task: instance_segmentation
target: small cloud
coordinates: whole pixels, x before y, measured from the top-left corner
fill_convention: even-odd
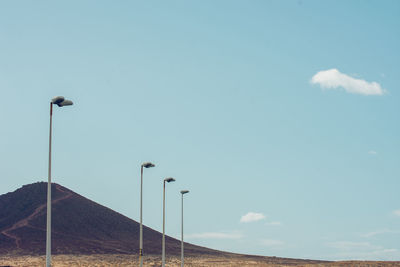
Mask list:
[[[229,232],[231,233],[225,232],[206,232],[204,233],[199,233],[189,234],[185,236],[188,239],[241,239],[243,236],[244,235],[238,232]]]
[[[373,150],[369,150],[371,151],[368,151],[368,154],[372,155],[376,155],[377,153],[377,152]]]
[[[267,239],[263,239],[262,241],[261,239],[261,244],[264,246],[278,248],[280,248],[285,245],[285,242],[284,242],[280,240]]]
[[[252,212],[248,212],[248,213],[242,216],[240,220],[241,223],[246,223],[253,222],[265,219],[267,217],[261,213]]]
[[[381,234],[386,233],[386,230],[381,230],[377,231],[371,232],[364,234],[363,234],[360,236],[367,238],[368,238]]]
[[[330,247],[338,250],[339,251],[332,256],[336,260],[392,260],[397,259],[400,255],[399,250],[394,248],[387,248],[377,245],[372,244],[368,242],[361,242],[342,241],[334,242],[325,244]]]
[[[400,209],[396,210],[394,210],[393,213],[393,215],[400,217]]]
[[[275,226],[280,226],[281,224],[281,222],[277,221],[270,221],[272,222],[267,222],[266,225]]]
[[[396,230],[384,229],[380,230],[372,232],[371,232],[361,235],[363,237],[368,238],[373,237],[377,235],[386,234],[400,234],[400,231]]]
[[[311,80],[311,84],[318,84],[324,89],[336,89],[341,88],[349,93],[367,95],[383,95],[386,91],[376,82],[368,82],[364,80],[351,77],[351,76],[342,73],[336,69],[328,69],[330,70],[320,71],[313,76]]]
[[[333,242],[327,243],[327,246],[331,247],[336,249],[349,251],[356,250],[364,250],[379,249],[382,247],[372,245],[368,242],[361,242],[341,241],[336,241],[338,242]]]

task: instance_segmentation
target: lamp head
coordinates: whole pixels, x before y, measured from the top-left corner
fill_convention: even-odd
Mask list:
[[[57,106],[61,107],[66,106],[73,105],[73,102],[69,100],[67,100],[62,96],[57,96],[55,97],[51,100],[52,105],[53,104],[59,105]]]
[[[146,162],[141,165],[141,166],[145,168],[148,168],[155,167],[155,164],[154,164],[150,162]]]
[[[69,100],[66,100],[62,101],[63,102],[56,104],[60,107],[73,105],[73,102]]]
[[[174,182],[176,180],[174,178],[170,177],[169,178],[165,178],[164,181],[170,183],[170,182]]]
[[[183,190],[179,192],[183,195],[184,194],[189,193],[189,191],[187,190]]]
[[[53,104],[57,104],[57,105],[64,101],[66,99],[62,96],[57,96],[55,97],[51,100],[52,105]]]

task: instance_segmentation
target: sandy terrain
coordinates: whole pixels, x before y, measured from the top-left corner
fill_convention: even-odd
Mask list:
[[[294,266],[303,267],[321,267],[325,266],[332,267],[342,267],[346,266],[357,267],[400,267],[400,262],[338,262],[328,263],[306,264],[302,263],[289,265],[276,263],[269,263],[264,260],[241,257],[211,257],[207,258],[197,257],[187,257],[185,260],[185,266],[190,267],[232,267],[249,266],[272,267]],[[86,266],[95,267],[105,267],[128,266],[137,266],[138,259],[136,256],[120,255],[57,255],[53,257],[53,267],[60,267]],[[15,256],[11,255],[7,256],[2,255],[0,258],[0,266],[22,266],[26,267],[45,266],[45,256]],[[149,267],[161,266],[161,259],[157,256],[147,256],[144,260],[144,266]],[[176,267],[180,266],[180,258],[175,257],[171,258],[167,258],[167,262],[166,266],[171,267]]]

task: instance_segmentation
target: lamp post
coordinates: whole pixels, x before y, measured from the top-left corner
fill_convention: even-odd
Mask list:
[[[165,185],[167,181],[167,183],[174,182],[175,180],[175,179],[171,177],[167,178],[165,178],[163,184],[163,228],[162,245],[162,267],[165,267]]]
[[[143,234],[142,215],[142,204],[143,180],[143,168],[149,168],[154,167],[156,166],[152,163],[150,162],[146,162],[141,165],[141,178],[140,197],[140,242],[139,257],[140,267],[144,266],[143,265]]]
[[[183,229],[183,195],[190,192],[187,190],[183,190],[180,192],[182,196],[181,201],[181,267],[184,267],[184,246]]]
[[[73,101],[67,100],[62,96],[58,96],[54,98],[53,98],[50,103],[50,119],[49,142],[49,154],[48,173],[47,208],[47,217],[46,240],[46,267],[51,267],[51,164],[52,132],[52,121],[53,105],[55,104],[59,106],[60,107],[66,106],[73,105]]]

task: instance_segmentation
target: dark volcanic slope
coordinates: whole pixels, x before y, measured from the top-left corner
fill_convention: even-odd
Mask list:
[[[68,189],[57,184],[52,184],[52,252],[58,254],[129,253],[138,254],[139,240],[139,226],[137,222],[81,196]],[[24,254],[45,254],[46,224],[46,211],[47,183],[41,182],[23,186],[18,190],[0,196],[0,255],[10,252]],[[144,226],[144,253],[149,254],[161,254],[161,233]],[[222,252],[187,244],[184,250],[189,254],[218,254]],[[178,255],[180,251],[180,241],[166,236],[166,249],[168,254]]]

